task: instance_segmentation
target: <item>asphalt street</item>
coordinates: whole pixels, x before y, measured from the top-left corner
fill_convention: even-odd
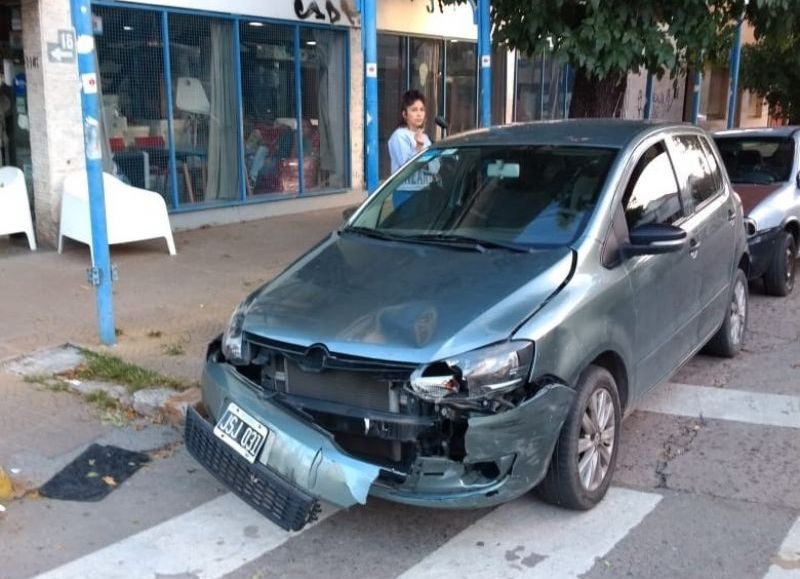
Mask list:
[[[0,518],[0,576],[7,579],[34,577],[204,577],[258,578],[275,577],[497,577],[800,578],[800,291],[785,299],[765,297],[756,283],[751,288],[751,311],[745,351],[733,361],[696,356],[667,383],[656,388],[624,422],[617,469],[609,496],[594,510],[579,514],[547,506],[529,495],[494,509],[455,511],[419,509],[371,499],[366,506],[343,510],[325,507],[319,522],[298,533],[284,533],[229,493],[187,455],[175,428],[138,420],[122,428],[101,422],[98,411],[73,394],[46,390],[0,370],[2,433],[13,426],[17,434],[13,444],[48,449],[24,466],[46,470],[69,461],[90,440],[151,452],[152,461],[100,502],[68,502],[29,497],[7,502]],[[16,404],[34,405],[39,409],[14,422]],[[0,442],[0,465],[11,467],[9,446]]]

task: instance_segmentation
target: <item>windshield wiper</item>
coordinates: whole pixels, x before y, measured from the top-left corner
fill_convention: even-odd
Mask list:
[[[402,236],[393,235],[382,231],[367,227],[359,226],[349,226],[342,229],[341,232],[352,233],[378,239],[389,240],[403,240]]]
[[[499,248],[521,253],[529,253],[533,250],[530,247],[510,242],[506,242],[474,238],[472,237],[454,234],[438,233],[434,234],[420,234],[406,237],[410,239],[427,242],[462,245],[471,245],[478,251],[485,252],[487,248]]]

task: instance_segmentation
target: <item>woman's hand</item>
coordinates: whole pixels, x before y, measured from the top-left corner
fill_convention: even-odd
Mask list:
[[[415,133],[415,141],[416,149],[419,150],[425,147],[425,134],[423,128],[418,128]]]

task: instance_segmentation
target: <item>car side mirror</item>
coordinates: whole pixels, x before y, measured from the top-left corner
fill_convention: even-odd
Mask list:
[[[687,234],[682,228],[673,225],[657,223],[638,225],[629,234],[630,242],[621,247],[624,256],[665,254],[680,251],[685,245]]]

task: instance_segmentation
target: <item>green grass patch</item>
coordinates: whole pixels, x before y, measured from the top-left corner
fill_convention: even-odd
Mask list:
[[[47,374],[34,374],[30,375],[26,375],[22,378],[25,383],[38,384],[51,391],[68,391],[70,387],[69,384],[55,376]]]
[[[89,402],[96,405],[104,410],[118,409],[119,403],[116,399],[112,397],[104,390],[94,390],[86,395],[85,399]]]
[[[193,386],[194,384],[181,380],[163,375],[159,373],[124,361],[117,357],[84,349],[82,353],[85,358],[85,363],[71,372],[71,377],[81,380],[97,380],[111,382],[125,386],[132,393],[146,388],[165,387],[180,390],[184,390]]]

